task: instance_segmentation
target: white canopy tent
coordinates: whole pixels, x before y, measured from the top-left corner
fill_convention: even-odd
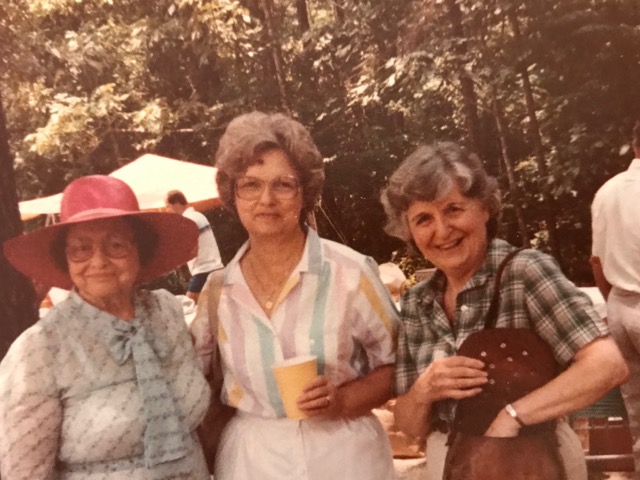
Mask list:
[[[164,200],[167,192],[176,189],[182,191],[192,206],[198,210],[207,210],[220,204],[218,193],[215,181],[217,168],[177,160],[152,154],[146,154],[109,174],[125,182],[134,190],[142,210],[156,210],[164,208]],[[54,195],[25,201],[19,203],[21,218],[26,220],[42,214],[51,215],[59,213],[62,193]]]

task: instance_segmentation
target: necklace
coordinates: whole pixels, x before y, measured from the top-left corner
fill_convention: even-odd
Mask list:
[[[270,311],[274,307],[274,303],[277,296],[281,291],[290,275],[296,260],[296,256],[292,256],[286,266],[285,271],[286,273],[281,280],[274,282],[274,287],[270,289],[262,280],[258,275],[256,271],[252,255],[247,255],[247,263],[251,276],[256,282],[262,294],[266,295],[266,300],[264,304],[265,309]]]
[[[278,284],[269,292],[268,288],[263,282],[257,274],[251,257],[249,255],[247,259],[247,264],[249,268],[251,275],[258,285],[262,293],[267,293],[267,299],[264,305],[266,309],[271,310],[274,304],[274,297],[278,289]]]

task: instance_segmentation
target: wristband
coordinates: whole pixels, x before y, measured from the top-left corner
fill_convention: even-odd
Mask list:
[[[522,420],[519,416],[518,414],[511,404],[507,404],[505,407],[506,412],[523,428],[527,426]]]

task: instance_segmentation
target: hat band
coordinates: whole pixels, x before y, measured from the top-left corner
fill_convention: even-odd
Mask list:
[[[139,212],[139,210],[126,210],[114,208],[96,208],[94,209],[86,210],[75,214],[63,220],[63,223],[70,222],[87,219],[116,216],[121,215],[125,215]]]

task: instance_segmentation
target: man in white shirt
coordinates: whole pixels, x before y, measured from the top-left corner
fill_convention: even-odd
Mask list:
[[[590,260],[596,284],[607,301],[607,316],[612,336],[618,345],[630,369],[629,381],[620,387],[627,411],[632,438],[636,474],[640,479],[640,122],[636,122],[633,132],[633,148],[635,156],[627,170],[608,180],[597,192],[591,207],[592,219],[592,256]]]
[[[210,224],[205,216],[188,205],[185,195],[180,190],[173,190],[168,192],[165,201],[166,209],[171,212],[179,214],[194,221],[198,227],[200,232],[198,240],[197,249],[194,253],[194,258],[187,263],[192,276],[188,286],[186,295],[197,303],[199,295],[209,274],[213,271],[224,267],[223,266],[218,246]]]

